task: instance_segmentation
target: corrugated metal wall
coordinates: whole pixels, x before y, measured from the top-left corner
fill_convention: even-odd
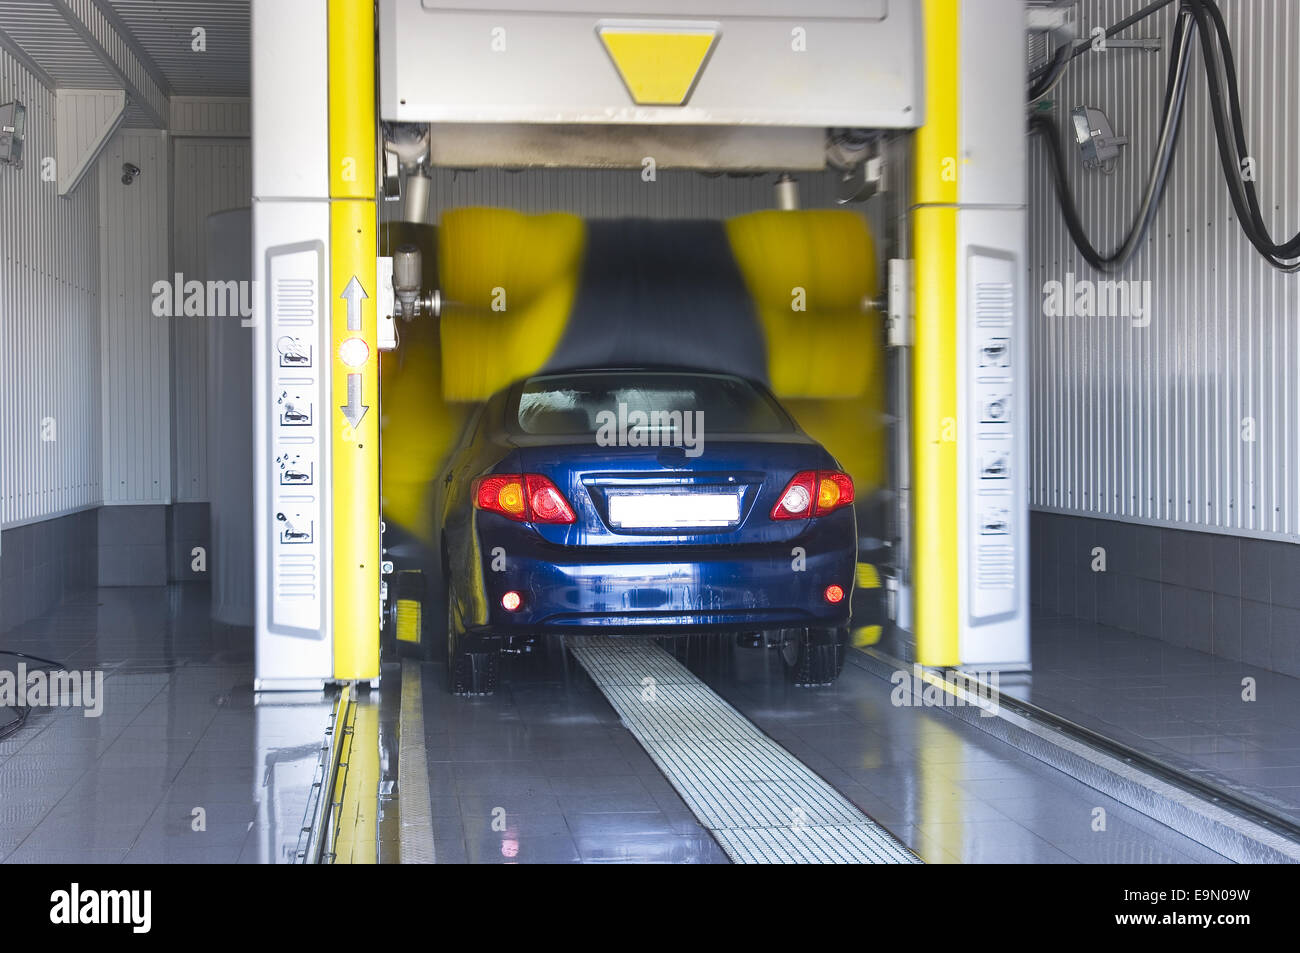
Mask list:
[[[1180,526],[1233,534],[1300,538],[1300,277],[1281,275],[1259,259],[1239,230],[1222,177],[1198,45],[1181,143],[1164,203],[1147,245],[1120,279],[1150,282],[1150,325],[1137,328],[1125,317],[1048,317],[1036,307],[1032,322],[1031,503],[1035,508]],[[1112,175],[1083,168],[1073,144],[1066,145],[1073,187],[1093,243],[1108,252],[1131,222],[1153,155],[1174,7],[1124,34],[1165,37],[1167,50],[1157,54],[1117,48],[1081,56],[1052,96],[1064,132],[1073,105],[1104,108],[1117,133],[1131,139]],[[1276,240],[1300,229],[1300,5],[1291,0],[1221,3],[1236,54],[1248,140],[1256,159],[1261,203]],[[1098,278],[1077,255],[1059,215],[1043,147],[1031,143],[1029,179],[1030,301],[1051,281]],[[1138,9],[1146,0],[1084,0],[1079,5],[1082,33],[1111,24]]]
[[[169,131],[174,135],[192,135],[248,137],[251,133],[250,100],[245,97],[187,97],[173,96],[170,101],[170,122]]]
[[[206,280],[206,221],[211,213],[251,205],[251,166],[248,140],[177,139],[174,144],[173,269],[188,279]],[[172,323],[175,471],[175,500],[180,501],[208,501],[207,422],[208,331],[206,318],[176,317]]]
[[[126,131],[114,136],[98,162],[100,201],[100,270],[102,285],[102,324],[101,341],[104,498],[105,504],[166,503],[172,500],[171,431],[171,371],[170,320],[152,315],[153,287],[159,280],[170,280],[169,233],[168,140],[162,133]],[[127,162],[137,165],[143,174],[130,186],[122,184],[122,165]]]
[[[147,107],[148,112],[158,116],[165,124],[168,114],[168,104],[165,93],[159,87],[127,41],[114,27],[93,0],[63,0],[76,20],[88,31],[113,62],[114,66],[129,78],[135,89],[129,90],[133,101],[143,98],[143,102],[132,102],[136,112],[140,112],[142,107]]]
[[[27,137],[24,168],[0,167],[0,408],[0,526],[7,527],[61,514],[98,503],[101,494],[98,270],[97,237],[99,205],[98,182],[92,175],[66,200],[57,196],[57,183],[42,176],[42,159],[56,155],[55,96],[5,53],[0,50],[0,103],[16,98],[27,106]],[[42,422],[50,419],[54,440],[42,440]]]

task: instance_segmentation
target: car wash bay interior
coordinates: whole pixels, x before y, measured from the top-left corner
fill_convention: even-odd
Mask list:
[[[376,32],[369,5],[348,0],[47,0],[0,3],[0,103],[26,107],[22,165],[0,163],[0,648],[0,673],[55,667],[103,678],[81,707],[0,704],[0,860],[127,862],[1214,862],[1300,859],[1300,420],[1300,284],[1259,259],[1239,230],[1221,177],[1204,77],[1194,69],[1169,189],[1138,262],[1116,277],[1094,273],[1070,241],[1040,138],[1020,138],[1025,77],[1059,42],[1031,15],[1065,6],[1072,38],[1136,11],[1142,3],[994,4],[1006,22],[976,28],[955,0],[889,4],[885,20],[849,18],[862,37],[914,14],[922,50],[911,87],[857,125],[887,134],[864,145],[886,176],[826,165],[825,134],[693,146],[680,125],[609,137],[593,122],[571,135],[514,138],[488,93],[424,115],[439,81],[385,42],[385,16],[420,3],[379,2],[376,46],[338,39]],[[876,403],[856,404],[842,463],[879,479],[880,543],[856,580],[860,592],[880,587],[881,626],[858,626],[843,672],[831,687],[792,686],[777,651],[744,639],[565,636],[505,658],[494,695],[449,694],[446,661],[419,644],[440,618],[381,636],[380,609],[409,594],[374,565],[319,576],[324,626],[353,612],[364,626],[319,642],[259,632],[263,559],[284,541],[283,500],[312,506],[302,484],[255,499],[256,435],[284,412],[253,378],[315,382],[366,439],[336,443],[322,422],[314,474],[333,480],[318,558],[380,538],[380,514],[338,508],[364,490],[366,459],[383,469],[385,560],[401,562],[404,518],[435,463],[421,435],[451,441],[454,421],[407,416],[433,375],[439,405],[463,409],[534,365],[480,335],[492,297],[476,298],[483,242],[509,231],[520,250],[509,282],[533,282],[532,323],[561,340],[546,282],[578,281],[565,235],[615,235],[629,218],[717,236],[761,310],[754,273],[787,282],[780,255],[747,263],[743,236],[776,210],[789,222],[848,215],[874,277],[843,316],[810,309],[823,328],[872,329],[872,352],[790,359],[829,388],[869,367]],[[926,600],[925,575],[976,571],[957,520],[983,519],[980,498],[916,414],[968,400],[926,378],[939,359],[959,382],[976,369],[928,317],[958,309],[957,220],[989,276],[1012,287],[1017,367],[1010,520],[1021,519],[1010,600],[979,642],[978,605],[963,595]],[[1067,174],[1093,236],[1119,235],[1148,174],[1174,24],[1172,8],[1122,34],[1151,41],[1080,59],[1048,96],[1063,126],[1073,105],[1102,106],[1127,143],[1113,168],[1089,169],[1071,151]],[[1241,97],[1276,234],[1298,227],[1285,204],[1300,186],[1295,117],[1274,102],[1274,88],[1300,88],[1300,24],[1281,0],[1223,7],[1239,60]],[[359,275],[366,357],[355,403],[341,364],[327,381],[281,363],[258,297],[303,261],[265,253],[313,243],[332,249],[320,284],[328,291]],[[422,292],[440,289],[384,353],[382,282],[414,216],[427,239]],[[936,102],[964,76],[937,67],[948,49],[974,60],[981,40],[1029,52],[945,120]],[[555,5],[591,45],[590,88],[615,90],[627,112],[645,92],[596,37],[597,14]],[[722,33],[689,93],[702,109],[752,25],[728,3],[716,4]],[[1126,311],[1056,310],[1050,302],[1104,276],[1134,281]],[[435,123],[428,157],[385,163],[380,122]],[[372,98],[320,100],[319,124],[294,87],[356,82],[380,58]],[[919,157],[954,155],[976,169],[949,192],[913,169]],[[323,355],[348,333],[349,299],[334,290],[318,312]],[[819,398],[789,387],[769,329],[764,343],[772,387],[797,417]],[[1023,182],[981,177],[983,148],[1023,168]],[[268,75],[303,121],[276,127]],[[958,446],[990,432],[959,412]],[[431,83],[398,104],[386,83]],[[359,158],[360,174],[333,176],[335,158]],[[648,179],[643,154],[672,154]],[[401,200],[382,201],[386,178],[403,187]]]

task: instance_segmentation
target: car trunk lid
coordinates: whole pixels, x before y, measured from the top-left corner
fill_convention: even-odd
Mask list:
[[[597,544],[601,542],[726,543],[771,539],[774,527],[782,537],[796,528],[776,525],[767,517],[772,501],[760,505],[760,499],[774,498],[797,471],[825,465],[820,448],[802,434],[784,434],[772,439],[748,436],[741,440],[713,439],[695,455],[679,447],[602,447],[589,443],[528,438],[516,442],[521,470],[541,474],[552,480],[573,506],[578,522],[567,527],[538,525],[539,531],[558,542]]]

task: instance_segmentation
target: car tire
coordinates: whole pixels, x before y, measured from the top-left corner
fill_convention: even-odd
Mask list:
[[[422,654],[426,661],[434,662],[447,659],[449,646],[448,629],[438,624],[439,619],[449,620],[450,596],[450,583],[448,578],[440,572],[429,576],[426,591],[424,627],[421,638]]]
[[[447,633],[449,690],[456,695],[490,695],[494,693],[498,682],[501,653],[499,649],[479,651],[463,651],[466,639],[458,627],[449,587],[447,603]]]
[[[787,679],[798,687],[817,687],[832,685],[843,670],[848,642],[848,629],[841,628],[807,628],[782,630],[781,653]]]

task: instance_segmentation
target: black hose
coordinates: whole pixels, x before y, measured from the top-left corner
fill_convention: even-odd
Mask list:
[[[1031,75],[1031,84],[1028,94],[1028,102],[1033,102],[1046,94],[1071,62],[1072,58],[1069,46],[1063,44],[1056,51],[1051,62],[1046,68],[1046,75],[1035,81]]]
[[[15,718],[3,726],[0,726],[0,742],[11,736],[21,729],[25,723],[30,713],[30,709],[25,707],[15,708],[16,714]]]
[[[1166,85],[1162,126],[1156,154],[1137,216],[1122,242],[1111,253],[1103,254],[1093,245],[1084,228],[1066,176],[1059,131],[1054,120],[1045,114],[1035,115],[1030,122],[1030,130],[1043,136],[1046,143],[1057,198],[1071,236],[1080,253],[1093,268],[1102,272],[1118,272],[1128,264],[1144,241],[1161,203],[1167,183],[1169,170],[1180,134],[1195,23],[1188,14],[1180,12],[1172,42],[1174,53]]]
[[[1216,64],[1217,69],[1210,74],[1211,94],[1221,96],[1221,91],[1215,89],[1215,81],[1225,82],[1230,99],[1229,103],[1236,146],[1239,158],[1244,158],[1250,154],[1246,141],[1235,61],[1225,23],[1217,5],[1192,4],[1194,8],[1200,10],[1211,18],[1220,44],[1218,51],[1220,59]],[[1252,222],[1257,224],[1261,231],[1268,232],[1263,223],[1253,182],[1241,179],[1251,211]],[[1300,234],[1289,245],[1300,249]],[[1236,172],[1241,173],[1239,164]]]
[[[0,727],[0,742],[14,734],[22,728],[26,722],[31,710],[28,706],[14,707],[17,716],[6,724]],[[62,663],[42,657],[20,652],[0,649],[0,655],[38,662],[40,666],[58,669],[64,668]]]
[[[1225,180],[1240,227],[1256,250],[1275,268],[1290,273],[1300,272],[1300,261],[1289,263],[1285,260],[1300,257],[1300,233],[1283,243],[1275,242],[1262,216],[1255,182],[1243,177],[1241,163],[1250,155],[1246,140],[1235,60],[1225,22],[1215,0],[1181,0],[1172,46],[1175,51],[1168,76],[1160,141],[1139,216],[1118,249],[1106,256],[1097,251],[1086,235],[1065,176],[1065,163],[1055,122],[1041,114],[1030,119],[1030,131],[1045,135],[1056,194],[1073,241],[1083,256],[1098,271],[1115,271],[1127,264],[1148,231],[1163,197],[1169,169],[1180,131],[1191,42],[1196,31],[1200,33],[1217,144]],[[1031,75],[1031,100],[1051,86],[1071,60],[1089,48],[1090,41],[1075,45],[1062,65],[1059,54],[1048,67],[1041,68]],[[1170,4],[1174,0],[1157,0],[1106,30],[1107,38]]]
[[[1224,176],[1239,224],[1249,241],[1274,268],[1290,273],[1300,272],[1300,261],[1288,262],[1283,259],[1300,258],[1300,233],[1282,244],[1274,241],[1261,213],[1255,182],[1243,177],[1241,164],[1250,154],[1245,138],[1235,61],[1221,12],[1211,0],[1183,0],[1201,27],[1201,36],[1217,144]],[[1225,118],[1224,85],[1228,90],[1227,110],[1231,113]],[[1232,122],[1231,138],[1226,124]]]
[[[0,649],[0,655],[28,660],[37,662],[44,666],[59,669],[63,668],[63,663],[38,656],[14,651]]]

